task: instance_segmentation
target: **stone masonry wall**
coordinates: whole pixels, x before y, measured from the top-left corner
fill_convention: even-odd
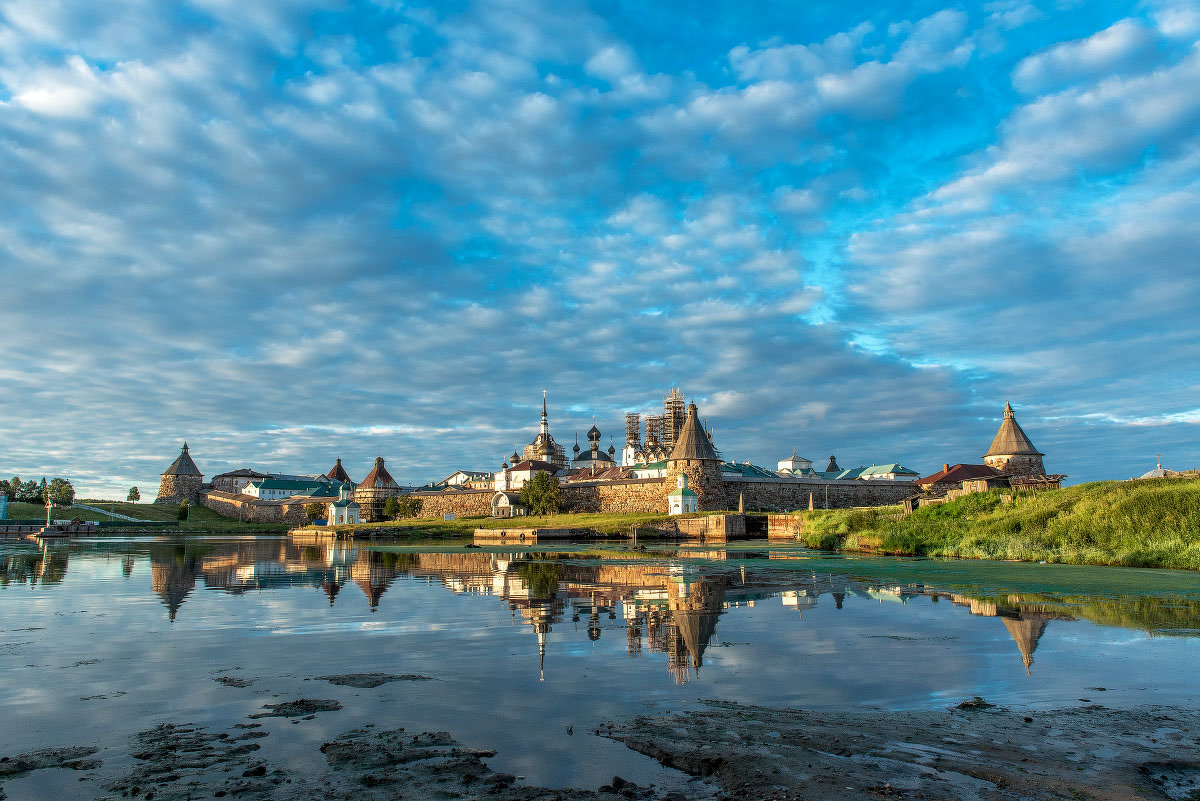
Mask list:
[[[689,482],[697,480],[707,489],[708,502],[701,507],[706,510],[730,509],[736,506],[739,495],[743,496],[746,511],[787,511],[807,509],[811,492],[816,509],[826,508],[826,488],[828,488],[828,509],[895,504],[919,491],[913,483],[882,481],[776,481],[758,479],[712,482],[712,476],[686,467],[689,473]],[[597,512],[619,514],[665,514],[667,510],[667,493],[675,486],[673,479],[635,479],[605,482],[581,482],[561,485],[561,494],[565,511],[572,513]],[[449,512],[461,517],[490,517],[493,490],[467,491],[445,493],[415,493],[411,496],[421,501],[420,519],[439,519]]]
[[[464,491],[444,493],[414,493],[410,496],[420,501],[419,519],[442,519],[445,514],[453,514],[457,517],[485,517],[491,515],[491,501],[495,493],[490,490],[481,490],[477,491]]]
[[[607,482],[568,484],[562,486],[562,496],[566,512],[599,512],[619,514],[664,514],[667,510],[667,486],[663,479],[650,478]]]
[[[201,476],[195,475],[163,475],[160,482],[160,486],[155,503],[178,503],[185,499],[192,503],[196,503],[203,486],[203,480]]]
[[[211,490],[199,496],[200,504],[225,517],[251,522],[263,522],[297,524],[305,522],[304,502],[293,503],[264,501],[248,496]]]
[[[848,481],[785,481],[775,482],[768,479],[745,479],[725,482],[727,496],[735,499],[742,493],[747,511],[789,511],[808,508],[810,492],[816,509],[898,504],[920,490],[911,482],[846,480]]]
[[[1042,457],[1035,455],[1014,455],[1012,456],[1001,456],[985,457],[985,463],[1003,473],[1014,475],[1045,475]]]

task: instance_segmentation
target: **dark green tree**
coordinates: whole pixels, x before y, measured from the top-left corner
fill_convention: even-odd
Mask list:
[[[0,495],[7,495],[11,497],[12,493],[10,487],[11,486],[9,481],[5,479],[0,479]]]
[[[190,509],[190,504],[188,500],[183,500],[180,505],[177,515],[178,521],[186,521],[189,519]]]
[[[305,515],[309,523],[313,522],[324,517],[326,513],[326,505],[319,502],[312,502],[305,505],[304,509]]]
[[[420,513],[421,507],[421,500],[410,496],[405,496],[398,499],[397,510],[397,518],[414,518]]]
[[[384,517],[389,520],[393,520],[398,519],[400,512],[400,500],[396,497],[390,497],[385,500],[383,511]]]
[[[46,478],[43,476],[37,490],[37,499],[44,503],[47,503],[49,498]]]
[[[31,503],[41,502],[43,499],[39,492],[39,486],[37,482],[30,480],[21,483],[18,494],[15,500]]]
[[[140,501],[140,492],[138,486],[134,486],[130,488],[127,498],[127,501],[131,503],[135,503]]]
[[[65,506],[71,506],[75,497],[75,491],[70,481],[60,477],[54,477],[47,488],[49,497],[53,499],[56,505]]]
[[[531,513],[535,515],[546,515],[559,513],[561,506],[561,495],[558,479],[546,473],[540,471],[520,489],[520,502],[529,508]]]

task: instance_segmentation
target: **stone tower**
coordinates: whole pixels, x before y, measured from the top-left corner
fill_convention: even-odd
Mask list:
[[[179,503],[186,499],[190,503],[197,503],[203,484],[203,476],[190,456],[186,440],[183,444],[180,456],[162,474],[156,503]]]
[[[361,508],[361,519],[368,523],[384,520],[384,506],[388,498],[402,495],[400,486],[387,471],[383,457],[376,457],[373,468],[355,489],[353,497]]]
[[[696,403],[689,403],[686,417],[666,464],[666,486],[674,487],[681,473],[687,475],[687,486],[698,495],[700,511],[728,509],[721,472],[721,461],[707,433],[699,421]]]
[[[1003,421],[988,450],[984,457],[985,464],[1008,475],[1045,475],[1042,453],[1037,450],[1016,420],[1011,405],[1006,401]]]

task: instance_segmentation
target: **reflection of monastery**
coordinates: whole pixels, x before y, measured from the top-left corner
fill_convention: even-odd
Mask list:
[[[234,593],[288,587],[309,587],[319,590],[333,607],[347,604],[341,592],[353,584],[361,595],[356,603],[374,612],[396,579],[436,580],[452,592],[494,596],[504,602],[535,634],[539,670],[545,670],[547,648],[554,638],[585,636],[593,642],[619,631],[629,657],[661,656],[677,682],[684,683],[703,668],[706,651],[715,640],[719,618],[728,607],[779,597],[781,604],[802,616],[826,595],[839,610],[850,595],[864,600],[905,602],[917,597],[949,600],[974,614],[1000,618],[1029,670],[1040,638],[1051,620],[1075,618],[1047,605],[1024,603],[1017,595],[995,600],[944,594],[919,585],[887,587],[866,586],[836,574],[812,573],[787,574],[784,582],[777,571],[723,568],[710,562],[726,552],[698,551],[691,555],[710,564],[650,563],[604,563],[555,559],[555,554],[401,553],[322,541],[320,545],[298,546],[285,541],[252,540],[215,546],[192,543],[150,543],[152,586],[173,621],[197,586]]]

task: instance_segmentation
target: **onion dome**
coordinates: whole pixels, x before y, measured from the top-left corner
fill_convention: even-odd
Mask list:
[[[575,443],[573,447],[573,452],[577,458],[581,449],[579,443],[577,434]]]
[[[598,442],[601,437],[601,433],[593,421],[593,424],[586,434],[587,438],[590,442]]]

